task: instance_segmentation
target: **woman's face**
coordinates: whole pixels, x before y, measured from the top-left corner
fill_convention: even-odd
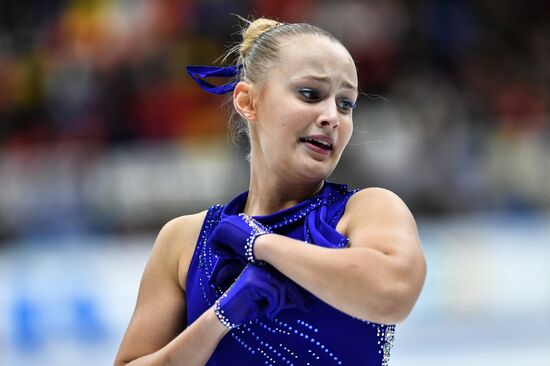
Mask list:
[[[357,97],[357,75],[355,65],[347,50],[341,45],[325,37],[313,35],[299,35],[282,41],[280,47],[280,62],[269,69],[265,79],[260,82],[256,103],[256,123],[252,123],[251,129],[252,145],[252,163],[258,163],[271,172],[281,174],[290,179],[318,181],[327,177],[336,166],[353,130],[352,113]]]

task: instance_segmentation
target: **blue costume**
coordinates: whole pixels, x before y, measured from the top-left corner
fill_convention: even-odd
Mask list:
[[[244,324],[231,330],[220,342],[206,365],[210,366],[309,365],[384,366],[388,364],[395,331],[395,325],[384,325],[357,319],[334,308],[313,295],[313,305],[311,311],[303,312],[297,309],[282,310],[274,319],[262,318]],[[253,217],[275,233],[287,236],[310,244],[333,248],[345,248],[349,240],[334,229],[343,214],[348,199],[356,191],[349,191],[346,185],[333,184],[325,181],[320,193],[290,208],[265,216]],[[189,268],[187,282],[187,320],[189,325],[214,304],[215,300],[221,296],[222,291],[208,283],[218,256],[213,253],[209,240],[210,234],[223,217],[242,213],[249,193],[244,191],[225,206],[216,205],[209,208],[201,230],[198,242]]]

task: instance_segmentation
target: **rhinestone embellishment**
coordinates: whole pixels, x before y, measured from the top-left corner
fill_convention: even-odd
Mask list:
[[[223,325],[229,329],[231,329],[235,328],[239,326],[239,324],[233,323],[224,315],[224,311],[220,308],[221,299],[222,300],[228,295],[224,294],[219,299],[215,301],[214,310],[215,313],[218,318]]]
[[[347,351],[332,343],[332,326],[309,315],[289,317],[284,314],[272,319],[266,318],[258,319],[238,325],[232,323],[219,307],[225,293],[221,288],[207,284],[217,258],[208,241],[209,235],[222,218],[224,206],[217,205],[211,207],[207,215],[197,246],[196,269],[199,273],[197,280],[197,291],[202,290],[201,308],[206,309],[213,304],[216,315],[222,324],[230,329],[228,336],[234,346],[245,351],[250,356],[242,360],[242,365],[283,365],[293,366],[307,365],[314,366],[350,365]],[[261,220],[251,217],[251,237],[246,257],[254,260],[253,249],[255,234],[264,230],[285,235],[289,228],[295,230],[295,225],[301,226],[308,213],[322,205],[334,208],[333,204],[344,205],[346,200],[353,192],[338,188],[323,196],[313,198],[306,204],[284,216],[273,219]],[[349,317],[345,322],[355,323],[361,321],[360,334],[370,340],[365,343],[364,355],[372,358],[372,365],[388,366],[396,328],[392,325],[384,325]],[[297,238],[307,242],[311,235],[307,232],[308,228],[304,223],[304,233]],[[342,238],[334,247],[341,248],[347,246],[348,240]],[[331,227],[335,227],[339,220],[340,215],[336,215],[329,222]],[[191,299],[201,297],[188,294]],[[256,264],[263,264],[261,260]]]
[[[249,236],[246,241],[245,248],[245,252],[246,258],[249,263],[257,263],[257,262],[254,256],[254,243],[257,237],[266,234],[271,233],[271,231],[257,221],[253,219],[249,216],[243,213],[238,215],[250,226],[252,230]]]

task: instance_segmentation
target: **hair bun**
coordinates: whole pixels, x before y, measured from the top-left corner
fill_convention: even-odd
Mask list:
[[[257,39],[264,33],[282,24],[282,23],[271,19],[263,18],[259,18],[250,23],[246,29],[242,32],[242,36],[243,40],[239,48],[240,55],[244,58],[247,54],[253,42]]]

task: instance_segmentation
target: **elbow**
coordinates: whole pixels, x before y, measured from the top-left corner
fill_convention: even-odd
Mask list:
[[[365,309],[369,309],[369,312],[367,320],[382,324],[397,324],[403,322],[410,314],[419,296],[425,280],[425,264],[422,260],[417,266],[409,267],[405,270],[399,271],[392,281],[385,281],[381,283],[377,290],[375,296],[367,295],[367,299],[368,303]]]
[[[397,324],[403,322],[408,316],[412,310],[414,302],[411,303],[411,301],[401,293],[397,292],[388,292],[389,293],[380,296],[375,301],[370,304],[370,311],[366,314],[367,320],[381,324]]]
[[[161,366],[159,365],[167,366],[177,364],[168,360],[168,358],[159,352],[156,352],[151,354],[143,356],[138,356],[121,358],[117,358],[114,363],[114,366],[126,366],[133,365],[137,363],[141,365],[142,364],[155,365]]]
[[[386,311],[380,314],[382,324],[396,324],[401,323],[408,317],[412,310],[414,305],[414,302],[411,303],[410,300],[406,299],[398,298],[388,305]]]
[[[389,292],[384,303],[384,309],[380,309],[381,315],[385,318],[383,323],[392,324],[397,324],[403,322],[411,313],[417,301],[424,283],[424,279],[423,276],[421,280],[413,280],[401,281],[396,284],[394,289]]]
[[[341,309],[349,314],[362,320],[380,324],[398,324],[405,320],[411,311],[412,307],[402,293],[396,289],[387,288],[379,288],[373,291],[372,287],[369,292],[363,292],[363,296],[355,297],[356,301],[355,304],[347,309]]]
[[[113,366],[127,366],[133,362],[133,360],[128,360],[124,359],[116,358],[114,363]]]
[[[164,358],[154,357],[152,355],[148,355],[148,356],[138,358],[128,361],[115,361],[114,365],[112,366],[127,366],[136,364],[137,363],[133,361],[137,361],[138,364],[143,365],[141,364],[156,365],[161,365],[165,366],[176,365],[177,363],[170,360]],[[136,360],[141,360],[139,361]]]
[[[118,353],[119,354],[117,354],[113,364],[113,366],[125,366],[131,361],[125,361],[122,356],[121,358],[120,349]]]

